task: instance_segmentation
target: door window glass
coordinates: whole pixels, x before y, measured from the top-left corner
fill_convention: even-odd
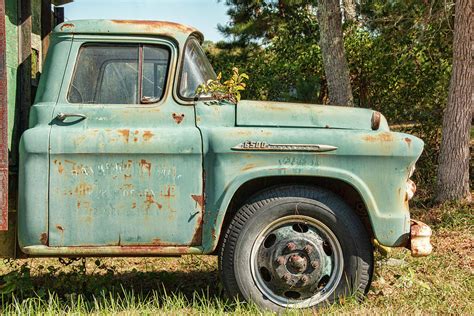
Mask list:
[[[168,49],[159,46],[145,45],[122,45],[100,44],[91,44],[81,47],[75,68],[73,77],[68,94],[69,103],[102,104],[128,104],[151,103],[159,101],[163,97],[167,76],[170,54]]]
[[[199,43],[196,39],[189,40],[185,49],[183,65],[181,72],[180,85],[179,93],[181,97],[188,98],[194,98],[197,87],[201,84],[205,83],[210,79],[215,79],[216,75],[213,69]]]

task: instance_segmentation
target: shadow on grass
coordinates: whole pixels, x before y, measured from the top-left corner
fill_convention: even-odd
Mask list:
[[[37,289],[44,289],[56,294],[60,297],[66,294],[82,294],[86,296],[96,295],[102,292],[109,293],[129,292],[133,291],[135,294],[146,296],[155,291],[171,294],[176,294],[188,298],[192,298],[195,292],[206,293],[206,295],[219,297],[221,295],[216,271],[169,272],[165,271],[153,272],[130,272],[116,273],[110,272],[103,274],[83,274],[79,272],[61,273],[53,277],[47,274],[40,276],[31,277],[33,285]]]
[[[13,303],[22,304],[30,300],[40,300],[46,302],[53,300],[60,306],[69,310],[80,301],[84,309],[90,311],[97,309],[97,303],[101,306],[108,306],[117,302],[125,310],[146,306],[153,309],[164,307],[168,309],[175,307],[186,308],[192,306],[200,308],[216,308],[222,310],[232,311],[234,305],[226,299],[222,293],[217,271],[171,271],[142,272],[136,270],[121,272],[117,272],[105,267],[97,273],[85,273],[82,265],[76,265],[69,271],[65,272],[60,268],[49,267],[44,269],[44,273],[36,273],[30,276],[29,271],[18,272],[22,269],[13,270],[14,280],[9,282],[15,284],[15,288],[11,293],[2,295],[2,304],[4,308]]]

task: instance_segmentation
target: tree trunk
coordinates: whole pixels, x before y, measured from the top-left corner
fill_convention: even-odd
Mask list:
[[[345,56],[345,52],[343,42],[343,37],[341,16],[341,12],[339,4],[339,0],[319,0],[317,13],[320,30],[320,45],[322,53],[323,64],[328,85],[330,104],[353,106],[353,98],[350,81],[348,64]]]
[[[355,21],[357,17],[356,14],[356,1],[354,0],[343,0],[344,17],[345,21]]]
[[[470,132],[473,108],[471,99],[473,83],[471,38],[473,37],[473,28],[471,4],[470,0],[458,0],[455,4],[455,14],[453,48],[453,65],[449,91],[448,102],[443,118],[441,150],[439,160],[436,201],[441,202],[452,200],[471,199],[469,179],[469,160],[470,154],[469,150]]]

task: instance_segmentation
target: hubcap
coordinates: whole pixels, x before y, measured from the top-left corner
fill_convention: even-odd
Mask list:
[[[270,300],[279,305],[289,307],[307,307],[312,306],[324,300],[332,293],[342,277],[343,263],[342,250],[336,237],[326,225],[311,217],[299,215],[290,215],[282,218],[268,225],[257,238],[252,248],[251,255],[251,262],[252,275],[260,291]]]

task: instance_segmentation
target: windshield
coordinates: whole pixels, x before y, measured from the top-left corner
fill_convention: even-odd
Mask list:
[[[179,93],[181,97],[189,99],[195,97],[196,88],[201,84],[205,83],[210,79],[215,79],[216,75],[213,69],[199,43],[196,39],[190,39],[187,43],[184,55],[183,67],[181,71],[181,75]]]

